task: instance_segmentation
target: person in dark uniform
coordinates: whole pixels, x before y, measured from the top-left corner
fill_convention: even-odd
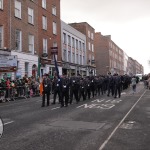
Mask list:
[[[98,81],[98,86],[97,84],[98,92],[99,97],[101,92],[102,96],[103,94],[103,86],[104,80],[102,76],[99,76]]]
[[[108,92],[107,96],[111,95],[110,94],[110,91],[113,97],[114,94],[114,81],[113,77],[109,71],[108,76]]]
[[[61,78],[59,78],[56,76],[53,81],[53,91],[54,95],[52,104],[55,104],[56,102],[56,98],[58,94],[59,102],[60,104],[61,100],[61,93],[62,89],[60,88],[62,88],[61,83]]]
[[[78,78],[74,76],[76,75],[74,73],[73,75],[70,79],[70,104],[72,104],[73,96],[74,95],[76,102],[77,104],[79,101],[78,94],[79,82]]]
[[[84,102],[85,98],[85,83],[83,79],[83,78],[80,79],[79,88],[79,102],[81,98],[82,95],[82,97]]]
[[[67,107],[68,106],[69,96],[69,80],[66,75],[67,74],[64,74],[62,80],[62,94],[61,103],[61,107],[65,107],[63,106]],[[65,97],[65,102],[64,100]],[[65,104],[65,105],[64,106],[64,104]]]
[[[118,76],[118,74],[115,74],[114,79],[114,98],[118,97],[117,96],[117,93],[119,98],[121,97],[121,78],[122,77]]]
[[[51,82],[48,76],[48,74],[46,74],[44,75],[43,84],[43,89],[42,102],[42,107],[46,106],[45,105],[45,93],[47,97],[47,106],[49,106],[50,96],[51,86]]]
[[[89,78],[88,76],[85,80],[86,84],[85,85],[85,100],[87,97],[87,95],[89,100],[91,96],[91,92],[90,85],[91,83]]]
[[[91,80],[90,88],[92,93],[93,98],[94,98],[95,88],[95,80],[93,75],[90,80]]]

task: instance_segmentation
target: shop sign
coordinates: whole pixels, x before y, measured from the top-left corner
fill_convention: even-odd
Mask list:
[[[10,56],[0,55],[0,67],[6,67],[17,66],[17,56],[13,55],[15,56]]]
[[[13,72],[17,70],[17,56],[16,55],[8,56],[4,55],[0,55],[0,72]]]

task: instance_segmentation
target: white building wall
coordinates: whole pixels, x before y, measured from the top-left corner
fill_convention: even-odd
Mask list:
[[[85,62],[87,62],[86,59],[87,59],[86,56],[86,36],[74,28],[62,21],[61,22],[61,39],[63,39],[63,33],[66,33],[66,40],[68,45],[68,36],[69,35],[71,39],[71,63],[72,61],[72,36],[75,40],[75,49],[76,47],[76,40],[78,40],[78,45],[79,47],[79,42],[80,40],[82,44],[83,42],[85,46],[84,50],[85,48],[84,58],[85,56]],[[74,53],[75,55],[75,63],[77,63],[76,52],[76,48]],[[63,55],[63,40],[61,40],[62,42],[62,57]],[[78,59],[80,62],[80,52],[78,52]],[[65,61],[68,61],[68,46],[67,47],[67,60]],[[82,52],[82,60],[83,58],[83,50]],[[85,66],[86,64],[86,63],[84,64]],[[84,63],[80,63],[82,64]]]
[[[36,55],[29,54],[21,52],[13,51],[11,51],[11,55],[17,55],[17,59],[19,59],[16,61],[19,61],[19,64],[18,68],[19,66],[18,72],[22,73],[21,74],[21,76],[22,78],[25,74],[25,62],[28,62],[29,66],[28,64],[28,75],[29,77],[32,76],[32,66],[35,64],[38,68],[38,56]],[[14,80],[14,74],[13,72],[12,77]]]

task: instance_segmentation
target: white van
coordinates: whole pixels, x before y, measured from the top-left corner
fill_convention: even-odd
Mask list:
[[[141,81],[142,80],[142,76],[144,75],[141,74],[136,74],[135,76],[139,77],[139,81]]]

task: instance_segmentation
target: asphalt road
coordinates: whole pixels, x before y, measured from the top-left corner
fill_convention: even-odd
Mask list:
[[[1,103],[0,106],[0,115],[3,120],[4,126],[4,130],[2,138],[0,140],[0,150],[150,150],[150,90],[144,89],[143,84],[139,83],[137,87],[137,93],[133,94],[132,95],[131,88],[123,91],[121,98],[106,97],[106,95],[100,96],[90,100],[82,101],[77,104],[75,102],[67,107],[61,108],[59,104],[51,105],[48,107],[41,108],[41,97],[23,100],[18,100],[13,102]]]

